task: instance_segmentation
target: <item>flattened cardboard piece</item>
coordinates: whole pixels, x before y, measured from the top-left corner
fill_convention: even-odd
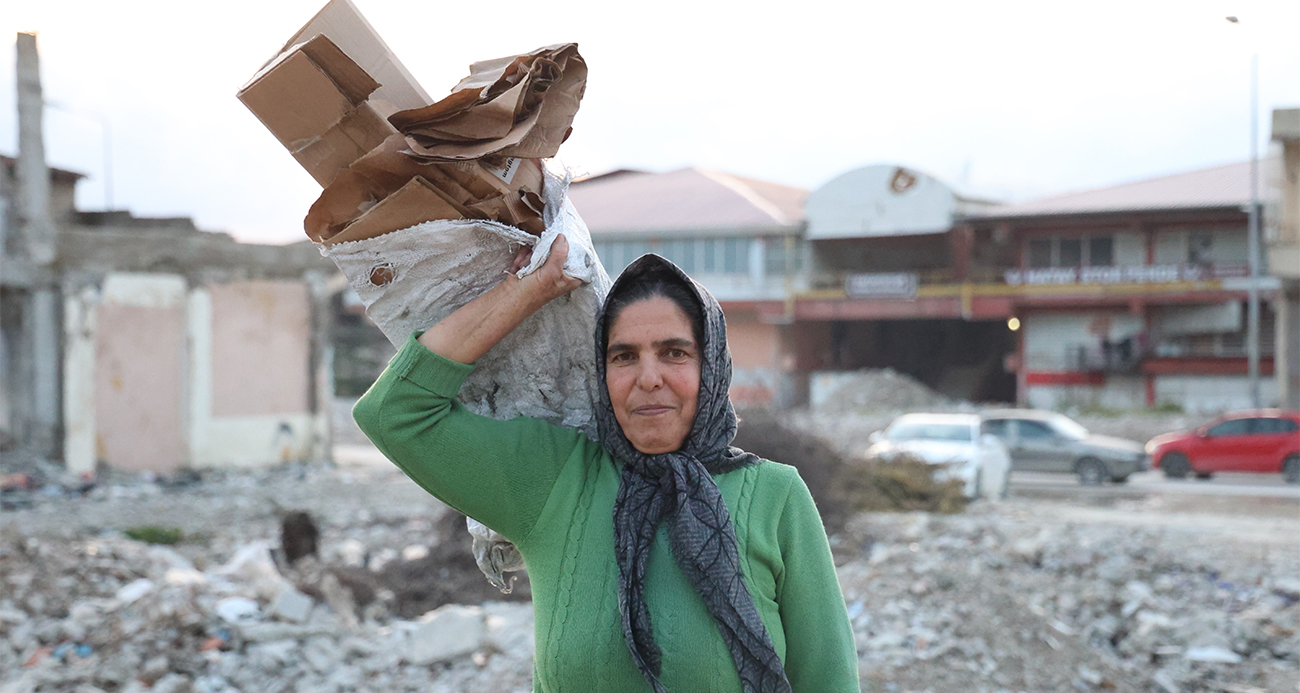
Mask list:
[[[375,148],[383,144],[386,138],[394,133],[392,128],[383,117],[374,111],[368,103],[363,103],[317,140],[293,153],[294,158],[305,168],[322,187],[329,186],[340,172]]]
[[[304,229],[311,240],[318,243],[324,242],[341,231],[344,227],[382,199],[383,188],[368,178],[348,168],[341,171],[311,206],[304,220]]]
[[[423,107],[433,101],[361,13],[351,0],[331,0],[310,20],[286,42],[280,53],[288,52],[292,47],[317,35],[326,36],[369,75],[382,85],[371,95],[371,101],[382,100],[399,110]]]
[[[524,159],[516,157],[508,157],[504,169],[490,166],[482,160],[476,162],[477,168],[474,175],[502,194],[513,193],[516,197],[522,190],[540,195],[544,178],[540,162],[535,159]],[[504,177],[504,173],[510,173],[508,178]]]
[[[452,202],[462,207],[465,218],[491,218],[511,223],[535,234],[545,227],[532,221],[541,217],[530,207],[521,202],[525,193],[540,195],[545,180],[538,161],[526,160],[512,164],[507,160],[507,167],[513,166],[514,172],[508,184],[478,161],[426,164],[415,161],[401,151],[405,146],[405,137],[395,133],[338,174],[312,206],[304,221],[304,227],[311,240],[322,242],[336,234],[361,215],[372,205],[385,198],[418,176],[426,179]],[[512,202],[493,206],[492,210],[510,210],[507,217],[476,211],[474,205],[484,200],[504,197]]]
[[[446,201],[445,196],[424,178],[416,177],[367,211],[338,234],[324,241],[325,245],[334,245],[344,242],[368,239],[437,219],[459,219],[463,217],[462,212]]]
[[[493,155],[545,158],[553,156],[568,135],[585,88],[587,69],[575,43],[545,47],[524,55],[479,62],[471,65],[471,74],[453,89],[453,93],[436,104],[393,114],[389,120],[408,140],[408,154],[425,161],[463,161]],[[505,118],[508,113],[511,118],[508,128]]]

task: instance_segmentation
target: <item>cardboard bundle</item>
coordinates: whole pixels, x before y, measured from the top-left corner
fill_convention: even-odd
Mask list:
[[[494,156],[500,157],[547,158],[553,156],[571,131],[571,122],[578,109],[585,86],[587,70],[575,43],[547,47],[522,55],[475,63],[471,67],[471,74],[454,87],[450,96],[428,107],[403,111],[393,115],[389,121],[406,136],[413,156],[424,161],[453,161]]]
[[[585,87],[586,67],[574,44],[559,44],[520,55],[476,63],[448,97],[434,103],[349,0],[332,0],[238,92],[238,96],[324,189],[303,223],[311,240],[327,245],[370,238],[434,219],[477,219],[501,222],[540,236],[544,228],[541,159],[553,157],[569,133]]]

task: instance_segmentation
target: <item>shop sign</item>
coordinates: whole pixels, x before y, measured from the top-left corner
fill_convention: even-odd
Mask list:
[[[1186,281],[1206,281],[1244,275],[1237,266],[1175,265],[1135,265],[1133,266],[1050,268],[1023,270],[1016,269],[1005,271],[1004,278],[1007,284],[1015,286],[1025,285],[1119,284],[1132,283],[1168,283]]]
[[[845,292],[849,297],[858,298],[890,298],[913,299],[917,297],[918,277],[915,273],[859,273],[846,276]]]

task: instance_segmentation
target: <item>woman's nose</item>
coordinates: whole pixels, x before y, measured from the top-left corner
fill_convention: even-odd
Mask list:
[[[637,381],[637,385],[644,390],[652,390],[657,388],[662,385],[663,380],[657,363],[650,359],[643,359],[639,365]]]

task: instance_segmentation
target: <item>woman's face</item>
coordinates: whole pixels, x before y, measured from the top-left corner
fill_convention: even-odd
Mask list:
[[[700,350],[694,339],[690,323],[684,312],[667,297],[654,297],[627,305],[615,319],[611,327],[606,354],[606,382],[615,416],[625,435],[637,450],[647,455],[679,450],[689,433],[696,411],[700,379]]]

